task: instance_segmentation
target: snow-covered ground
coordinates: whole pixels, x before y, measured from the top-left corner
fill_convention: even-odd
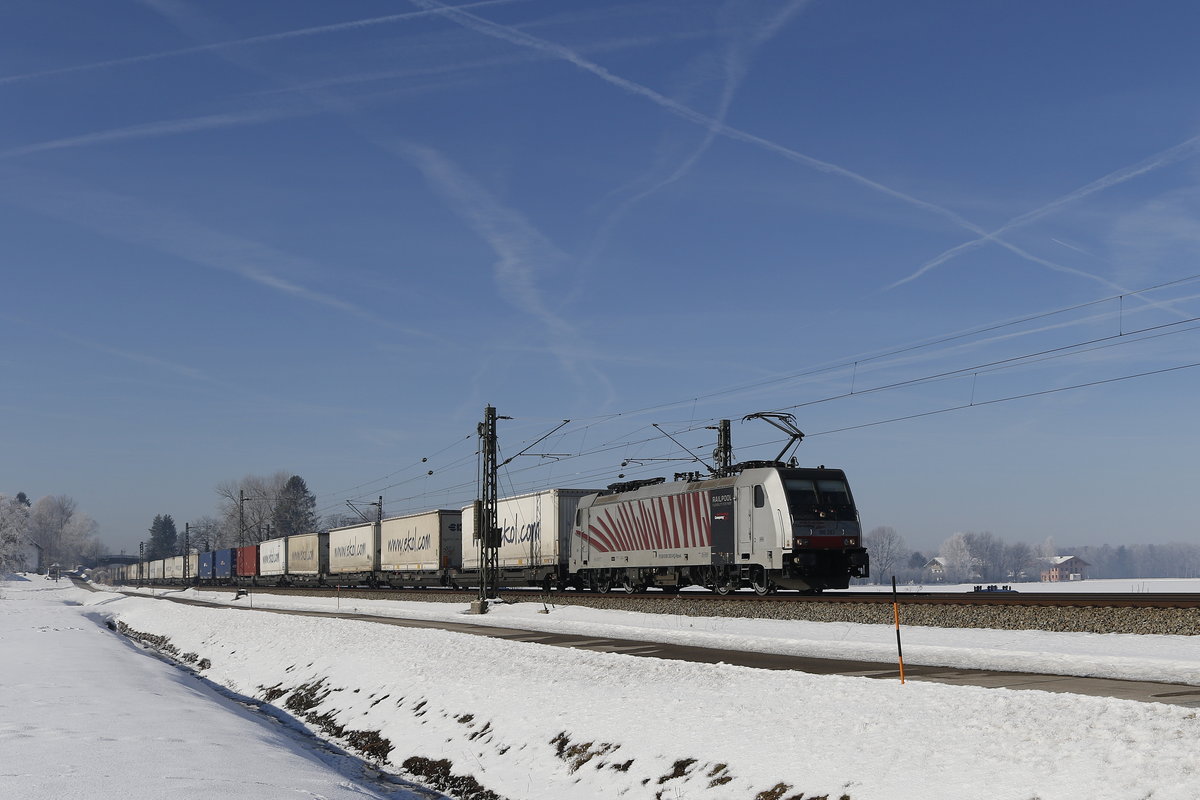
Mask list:
[[[291,767],[276,767],[260,748],[277,749],[281,764],[321,764],[289,738],[247,720],[242,707],[212,701],[203,684],[134,650],[101,627],[105,618],[163,638],[199,664],[204,678],[233,695],[272,701],[379,753],[386,739],[388,769],[464,776],[506,798],[786,798],[1047,800],[1083,798],[1200,798],[1199,720],[1188,708],[1072,695],[801,674],[633,657],[350,620],[253,613],[225,606],[196,607],[36,581],[0,588],[1,740],[0,797],[101,797],[199,796],[200,780],[229,780],[221,795],[256,797],[292,796],[250,785],[285,786]],[[883,660],[888,627],[665,618],[564,607],[539,615],[540,604],[498,607],[481,622],[609,636],[799,649],[876,648]],[[1019,632],[947,632],[956,639],[911,644],[922,629],[906,630],[906,648],[944,649],[978,665],[1000,656],[1074,646],[1063,664],[1143,657],[1139,670],[1175,669],[1200,660],[1186,637],[1117,637],[1056,634],[1022,643]],[[123,783],[122,791],[36,792],[38,773],[67,771],[94,790],[93,774]],[[187,778],[188,760],[164,764],[156,742],[185,737],[208,776]],[[109,750],[126,753],[112,765],[64,742],[116,738]],[[406,616],[459,616],[443,604],[390,604]],[[337,791],[297,773],[294,795],[338,797]],[[184,792],[164,790],[164,771],[178,779]],[[1152,647],[1150,656],[1123,643],[1130,639]],[[342,602],[362,612],[377,603]],[[266,595],[236,600],[264,605]],[[294,606],[321,601],[289,598]]]
[[[1144,594],[1200,593],[1200,578],[1183,579],[1167,578],[1124,578],[1120,579],[1092,579],[1076,581],[1011,583],[1007,585],[1021,593],[1043,593]],[[990,584],[977,582],[961,584],[925,583],[901,584],[896,588],[900,593],[935,592],[972,592],[975,586]],[[868,584],[852,586],[848,591],[892,591],[890,584],[877,585]]]
[[[1200,685],[1200,637],[1121,634],[1055,633],[1036,631],[918,627],[905,625],[902,634],[906,664],[1193,684]],[[896,663],[895,628],[885,625],[699,617],[624,612],[569,605],[571,594],[566,594],[562,605],[546,607],[540,602],[493,606],[487,615],[467,618],[473,624],[513,627],[542,632],[595,636],[789,655]],[[433,621],[463,622],[466,604],[409,601],[346,599],[258,593],[235,600],[230,592],[126,588],[150,595],[167,595],[233,606],[315,611],[341,611]]]
[[[361,800],[365,797],[413,798],[423,796],[409,792],[373,791],[357,759],[346,758],[305,734],[257,713],[110,632],[100,620],[117,596],[76,590],[69,581],[29,575],[28,579],[0,582],[0,798],[7,800],[208,800],[216,798],[297,799]]]

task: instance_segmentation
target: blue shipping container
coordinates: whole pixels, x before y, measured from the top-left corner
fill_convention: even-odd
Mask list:
[[[214,563],[213,567],[215,579],[228,579],[233,577],[236,560],[236,549],[222,549],[214,552]]]
[[[197,578],[201,580],[211,580],[213,576],[214,553],[210,551],[199,554],[198,565]]]

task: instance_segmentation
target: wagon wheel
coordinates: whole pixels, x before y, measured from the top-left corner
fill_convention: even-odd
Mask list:
[[[764,596],[772,592],[774,588],[773,584],[767,578],[764,570],[760,567],[753,569],[750,580],[751,586],[757,596]]]

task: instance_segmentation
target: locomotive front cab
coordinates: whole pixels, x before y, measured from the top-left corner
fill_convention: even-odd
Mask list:
[[[804,583],[813,590],[847,588],[850,577],[869,577],[869,557],[862,543],[859,516],[844,471],[828,469],[781,469],[780,474],[791,519],[793,552],[784,571],[788,578]]]

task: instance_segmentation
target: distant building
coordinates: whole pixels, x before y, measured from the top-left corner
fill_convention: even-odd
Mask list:
[[[1041,581],[1046,582],[1076,581],[1085,579],[1085,569],[1091,565],[1076,556],[1064,555],[1041,558]]]
[[[939,556],[930,559],[923,565],[922,570],[926,580],[934,582],[946,581],[950,563],[944,558]],[[971,558],[971,565],[968,570],[968,574],[961,576],[961,580],[969,582],[980,579],[981,565],[978,559]]]

